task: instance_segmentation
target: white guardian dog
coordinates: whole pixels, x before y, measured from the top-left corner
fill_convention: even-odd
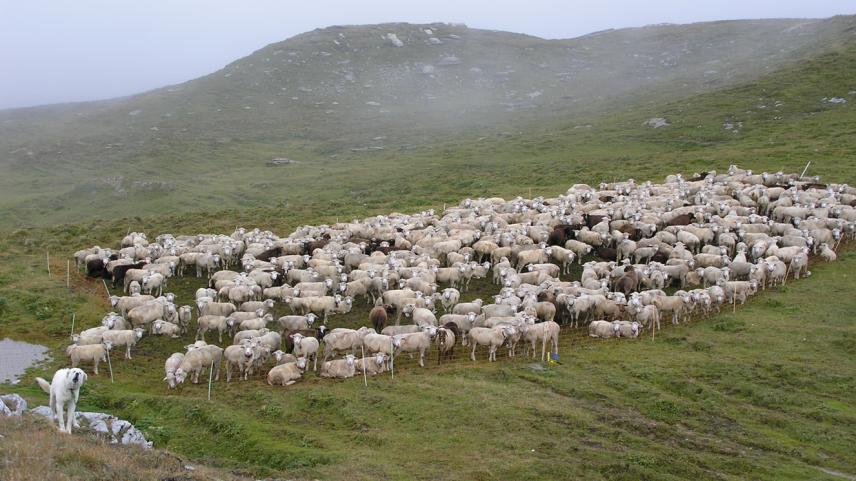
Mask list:
[[[76,428],[80,427],[75,417],[76,406],[80,388],[87,379],[87,375],[82,369],[76,368],[65,368],[56,371],[50,384],[44,379],[37,377],[36,379],[42,389],[50,395],[50,409],[55,419],[58,419],[60,432],[71,433],[72,425]],[[63,410],[67,403],[67,408],[66,412],[67,418],[66,422],[63,417]]]

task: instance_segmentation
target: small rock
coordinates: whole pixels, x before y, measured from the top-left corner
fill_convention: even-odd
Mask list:
[[[457,65],[463,63],[457,57],[453,56],[448,56],[450,57],[445,57],[437,64],[440,66],[446,66]]]
[[[543,366],[539,364],[533,364],[535,365],[530,365],[529,368],[534,371],[546,371],[547,369]]]
[[[52,414],[49,406],[39,406],[29,410],[28,413],[35,415],[40,415],[48,419],[52,419]]]
[[[664,126],[670,126],[670,124],[663,118],[652,118],[642,123],[642,125],[649,125],[656,129],[657,128]]]
[[[188,465],[184,466],[185,470],[192,471],[193,471],[197,468],[195,468],[191,466]]]
[[[27,402],[17,394],[6,395],[0,396],[0,411],[8,416],[21,416],[22,413],[27,410]]]
[[[135,116],[142,112],[140,111],[142,110],[136,110],[129,112],[128,116]]]

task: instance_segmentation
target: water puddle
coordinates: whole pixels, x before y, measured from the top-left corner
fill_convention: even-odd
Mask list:
[[[23,375],[26,369],[48,358],[47,354],[48,348],[43,346],[30,344],[5,338],[0,343],[0,383],[10,382],[17,383],[17,377]]]

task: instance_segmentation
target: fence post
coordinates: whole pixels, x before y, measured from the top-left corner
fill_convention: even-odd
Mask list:
[[[394,379],[394,344],[392,338],[391,339],[391,348],[390,352],[391,352],[390,358],[390,362],[391,378]]]
[[[211,388],[213,376],[213,365],[214,361],[212,358],[211,365],[209,372],[209,378],[208,397],[208,401],[210,401],[211,395]]]
[[[70,287],[70,260],[67,260],[67,287]]]
[[[111,380],[111,384],[114,383],[114,379],[113,375],[112,366],[109,353],[109,349],[106,349],[107,356],[108,362],[108,366],[110,370]]]
[[[47,267],[49,275],[49,276],[51,275],[50,264],[49,251],[46,251]]]
[[[74,332],[75,319],[76,313],[73,313],[73,317],[71,331],[71,336],[73,336]]]
[[[361,345],[362,357],[362,364],[364,375],[364,383],[367,388],[367,378],[365,361],[365,357],[364,346]],[[337,222],[338,224],[338,219]]]
[[[107,294],[108,300],[110,296],[110,295],[108,287],[107,289],[106,280],[104,279],[102,279],[103,285],[104,283],[105,290]]]

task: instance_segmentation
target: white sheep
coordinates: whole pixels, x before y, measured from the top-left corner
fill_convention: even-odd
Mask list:
[[[179,338],[181,331],[181,327],[173,323],[166,321],[161,320],[157,320],[152,323],[151,328],[151,335],[166,335],[172,338]]]
[[[593,321],[589,326],[589,333],[591,337],[600,338],[620,337],[620,321],[599,321]]]
[[[125,346],[126,348],[125,359],[131,359],[130,350],[143,335],[145,331],[141,328],[136,328],[132,330],[116,331],[111,330],[102,333],[102,339],[110,342],[112,346],[119,347]]]
[[[188,375],[192,373],[191,381],[195,384],[198,383],[199,376],[206,367],[216,366],[216,372],[214,380],[219,380],[220,371],[223,349],[213,345],[204,345],[188,351],[184,359],[179,367],[175,372],[175,377],[176,383],[180,384],[184,382]]]
[[[256,349],[249,343],[242,343],[244,344],[227,346],[223,352],[223,357],[226,362],[226,370],[227,384],[231,379],[232,367],[236,365],[239,375],[239,380],[246,381],[249,374],[251,374],[253,364],[256,359],[257,353]],[[244,377],[241,379],[241,374]]]
[[[393,342],[396,346],[396,356],[401,352],[409,352],[411,357],[413,352],[419,352],[419,358],[418,363],[420,367],[424,367],[423,361],[425,352],[430,349],[434,338],[436,336],[437,328],[431,325],[427,325],[422,328],[423,330],[415,333],[401,334],[395,335]]]
[[[175,378],[175,372],[181,365],[184,359],[185,354],[181,353],[174,353],[171,357],[166,360],[165,365],[165,369],[166,377],[162,380],[168,383],[168,389],[174,388],[176,383]]]
[[[320,376],[323,378],[350,378],[355,376],[355,356],[351,354],[347,354],[343,359],[328,361],[322,363]]]
[[[473,347],[471,355],[471,360],[475,361],[475,350],[480,345],[485,345],[489,347],[489,361],[496,361],[496,349],[504,343],[510,334],[516,333],[516,329],[512,326],[505,326],[500,329],[495,329],[483,327],[473,327],[468,334],[469,341]]]
[[[283,386],[289,386],[295,383],[300,378],[302,373],[306,369],[306,358],[297,358],[296,362],[285,362],[274,367],[268,372],[267,379],[268,384],[272,386],[278,385]]]
[[[389,359],[388,355],[381,353],[377,353],[376,355],[359,359],[355,359],[355,375],[359,375],[364,372],[368,375],[373,376],[385,372],[388,364],[386,361]]]
[[[441,303],[446,313],[450,312],[458,303],[460,298],[460,290],[453,288],[447,288],[442,291],[440,298]]]
[[[188,305],[184,305],[178,308],[178,324],[180,328],[180,334],[186,334],[188,326],[192,320],[192,307]]]
[[[437,320],[433,313],[429,309],[416,307],[416,304],[406,304],[401,312],[407,317],[412,317],[414,324],[421,327],[426,325],[437,326]]]
[[[296,333],[291,336],[294,341],[294,355],[314,361],[313,371],[317,371],[317,357],[319,345],[318,339],[311,337],[306,337],[299,333]]]
[[[230,331],[234,324],[234,320],[230,320],[224,316],[208,315],[199,316],[198,322],[199,328],[198,328],[195,340],[204,340],[205,333],[210,330],[217,330],[219,335],[219,342],[222,342],[222,336],[223,332]]]
[[[98,374],[97,368],[99,361],[106,361],[107,352],[112,348],[112,343],[108,340],[98,344],[78,346],[79,345],[72,345],[67,348],[66,353],[71,359],[72,363],[72,368],[76,368],[80,361],[94,361],[94,374]]]

